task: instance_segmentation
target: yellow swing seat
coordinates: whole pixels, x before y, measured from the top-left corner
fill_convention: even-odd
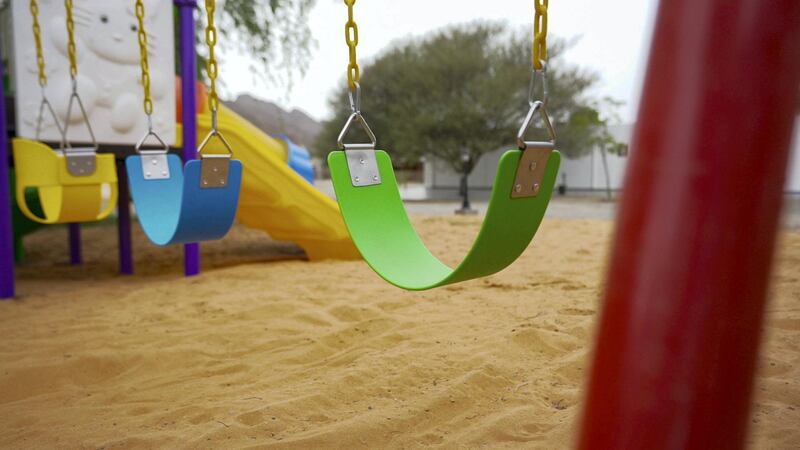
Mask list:
[[[16,170],[16,188],[15,192],[18,205],[23,214],[31,220],[44,224],[84,222],[102,220],[110,215],[117,203],[118,197],[117,175],[114,154],[96,154],[96,171],[89,176],[73,176],[68,172],[66,158],[41,142],[22,138],[14,138],[12,142],[13,153]],[[25,197],[26,189],[37,188],[44,217],[34,214],[27,205]],[[102,188],[104,184],[110,187],[110,199],[103,209]]]

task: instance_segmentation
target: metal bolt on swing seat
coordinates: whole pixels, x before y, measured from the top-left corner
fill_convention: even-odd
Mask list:
[[[522,185],[520,184],[516,184],[514,190],[518,193],[522,191]]]
[[[537,166],[537,162],[536,161],[532,161],[529,167],[530,172],[535,170]]]

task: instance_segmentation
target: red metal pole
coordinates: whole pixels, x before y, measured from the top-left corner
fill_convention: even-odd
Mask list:
[[[800,80],[800,0],[669,0],[660,4],[617,229],[579,443],[580,449],[738,449],[744,445],[769,274],[780,211],[791,132],[796,113]]]

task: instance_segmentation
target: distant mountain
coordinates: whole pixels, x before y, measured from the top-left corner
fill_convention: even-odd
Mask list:
[[[271,135],[284,133],[296,143],[309,148],[322,128],[321,124],[305,113],[297,109],[287,112],[277,105],[268,101],[262,100],[246,94],[239,96],[234,102],[225,102],[226,106],[252,123],[261,130]]]

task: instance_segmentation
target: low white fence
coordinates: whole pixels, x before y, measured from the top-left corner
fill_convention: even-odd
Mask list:
[[[579,159],[562,159],[557,185],[566,185],[568,191],[601,191],[606,189],[607,184],[602,154],[598,148]],[[459,197],[460,175],[454,172],[446,162],[429,157],[424,164],[424,181],[426,197],[432,199],[453,199]],[[498,150],[483,156],[468,179],[471,196],[477,199],[488,198],[494,178],[498,159],[504,150]],[[794,133],[790,163],[787,167],[787,177],[785,189],[787,193],[800,194],[800,120],[798,120]],[[610,186],[614,191],[622,188],[628,156],[607,154],[607,160]],[[633,125],[611,126],[610,131],[618,141],[626,143],[630,142]],[[754,151],[769,151],[769,149],[754,149]]]

